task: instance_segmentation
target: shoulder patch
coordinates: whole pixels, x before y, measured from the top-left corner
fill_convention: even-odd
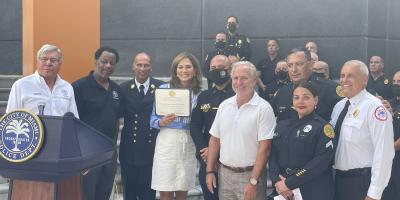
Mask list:
[[[378,120],[382,121],[386,121],[387,120],[387,116],[386,109],[382,106],[380,106],[376,108],[375,111],[375,116]]]
[[[328,124],[326,124],[325,126],[324,124],[323,130],[326,137],[327,135],[327,137],[332,139],[333,138],[335,137],[335,133],[333,128],[332,125]]]
[[[339,84],[336,88],[336,94],[340,97],[344,97],[344,93],[342,88]]]

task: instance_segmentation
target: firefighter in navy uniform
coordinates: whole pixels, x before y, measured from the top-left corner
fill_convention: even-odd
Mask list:
[[[227,44],[227,39],[228,37],[226,32],[221,31],[216,34],[215,42],[214,45],[214,49],[206,55],[204,65],[202,70],[203,74],[207,77],[207,75],[210,69],[210,62],[213,57],[217,55],[226,55],[224,56],[234,55],[236,56],[237,54],[232,47]],[[211,89],[212,87],[212,81],[209,80],[209,78],[207,78],[208,84],[208,89]]]
[[[392,90],[393,98],[391,102],[393,110],[393,126],[395,145],[395,156],[393,160],[391,177],[387,187],[386,187],[382,196],[382,200],[389,200],[400,199],[400,71],[397,71],[393,77],[393,81]]]
[[[297,116],[279,122],[275,130],[269,163],[270,177],[275,188],[278,193],[288,199],[292,199],[293,195],[292,190],[299,188],[304,200],[333,200],[334,186],[332,172],[332,166],[337,142],[333,127],[325,120],[316,114],[314,108],[318,100],[317,91],[310,82],[301,82],[295,89],[293,95],[293,103]]]
[[[308,81],[312,83],[316,88],[319,97],[319,101],[315,112],[325,120],[329,121],[333,108],[338,101],[342,98],[343,94],[341,87],[334,82],[330,80],[325,79],[316,77],[317,76],[312,75],[312,68],[311,57],[310,53],[307,49],[301,48],[297,48],[292,50],[287,57],[288,71],[291,82],[279,89],[275,94],[271,102],[272,107],[273,106],[278,123],[281,120],[290,118],[291,116],[295,116],[295,112],[292,108],[292,97],[293,89],[295,85],[302,81]]]
[[[190,128],[191,135],[196,147],[196,156],[200,163],[199,176],[199,181],[203,191],[204,200],[214,200],[218,199],[218,192],[210,193],[205,182],[206,172],[206,164],[207,150],[210,135],[209,130],[213,122],[219,106],[222,101],[231,97],[235,94],[232,88],[230,78],[230,63],[228,58],[223,55],[218,55],[211,59],[209,77],[216,85],[211,89],[204,91],[199,95],[197,105],[192,113]]]
[[[119,157],[121,165],[121,173],[124,199],[131,200],[142,200],[155,199],[156,192],[151,189],[152,165],[156,138],[158,130],[150,127],[150,117],[153,107],[155,89],[159,87],[163,82],[149,76],[151,69],[150,58],[148,54],[144,53],[138,53],[133,62],[132,67],[135,75],[134,79],[121,84],[122,90],[125,96],[126,100],[124,107],[124,127],[122,131],[119,153]]]
[[[236,16],[229,16],[227,19],[227,29],[229,34],[228,35],[227,41],[230,48],[236,52],[238,57],[240,61],[249,61],[251,57],[251,52],[250,39],[247,37],[238,33],[239,24],[238,19]]]

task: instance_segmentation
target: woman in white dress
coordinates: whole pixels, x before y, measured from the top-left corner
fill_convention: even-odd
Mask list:
[[[197,161],[195,157],[195,147],[189,132],[190,128],[190,117],[181,117],[177,116],[173,113],[162,116],[156,115],[154,108],[150,122],[151,127],[161,129],[157,137],[154,158],[152,173],[152,181],[151,185],[152,189],[160,191],[160,200],[172,200],[174,196],[179,200],[183,200],[187,198],[187,193],[189,189],[194,187]],[[202,77],[199,63],[195,56],[186,52],[182,52],[175,57],[172,63],[170,72],[171,74],[171,79],[168,84],[161,85],[160,88],[176,88],[189,89],[191,92],[191,105],[193,110],[197,102],[197,97],[200,92]]]

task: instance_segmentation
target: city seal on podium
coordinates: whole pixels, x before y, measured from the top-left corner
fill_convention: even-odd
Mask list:
[[[42,123],[38,116],[35,114],[26,110],[16,110],[11,112],[4,115],[0,120],[0,156],[6,160],[16,163],[27,161],[37,154],[40,149],[43,142],[44,136],[44,131]]]

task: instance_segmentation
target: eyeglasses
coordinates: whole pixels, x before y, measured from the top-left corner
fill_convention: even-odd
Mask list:
[[[59,59],[57,58],[39,58],[40,61],[44,63],[47,63],[49,60],[51,64],[55,64],[59,62]]]

